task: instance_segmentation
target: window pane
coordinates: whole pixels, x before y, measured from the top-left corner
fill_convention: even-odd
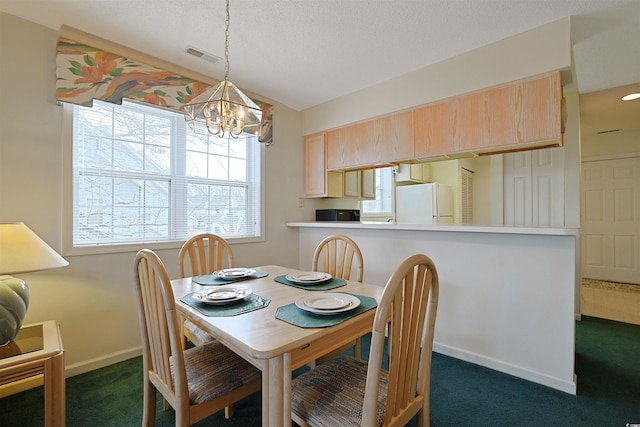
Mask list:
[[[385,168],[379,168],[375,170],[376,188],[376,200],[366,200],[362,202],[362,208],[363,214],[392,214],[393,198],[393,168],[389,167]]]
[[[81,242],[100,240],[126,241],[135,238],[160,237],[164,239],[168,237],[168,204],[169,183],[165,181],[139,180],[83,175],[77,179],[79,193],[77,209],[75,216],[79,221],[80,233],[78,237]]]
[[[147,143],[166,147],[170,147],[171,143],[171,120],[166,117],[151,116],[147,114],[145,125],[145,139]]]
[[[78,167],[83,168],[92,168],[97,169],[104,168],[107,164],[109,169],[111,169],[112,159],[112,139],[100,138],[87,135],[84,140],[84,145],[81,151],[85,154],[78,161]]]
[[[120,109],[114,109],[113,116],[113,131],[114,137],[117,137],[129,140],[141,140],[143,136],[144,122],[144,114],[137,112]]]
[[[228,197],[229,191],[228,187],[223,186],[200,184],[187,184],[188,191],[189,228],[190,234],[205,232],[220,234],[223,230],[221,223],[221,219],[228,208]]]
[[[113,170],[142,172],[144,169],[144,147],[142,143],[134,142],[130,142],[119,140],[114,140]]]
[[[206,153],[199,152],[187,151],[186,156],[186,162],[187,166],[186,175],[190,177],[197,177],[206,178],[207,176],[208,167],[207,160],[208,162],[208,157]]]
[[[166,147],[146,144],[145,147],[145,153],[143,157],[145,160],[144,167],[144,171],[148,173],[164,174],[167,175],[171,173],[171,166],[170,149]]]
[[[209,156],[208,173],[208,178],[219,180],[228,180],[229,176],[229,158],[225,156],[212,155]]]

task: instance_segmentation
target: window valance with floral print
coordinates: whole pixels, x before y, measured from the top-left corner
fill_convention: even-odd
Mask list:
[[[58,100],[80,105],[91,106],[94,99],[120,104],[124,98],[140,101],[179,111],[182,105],[204,92],[218,82],[211,81],[205,82],[171,71],[141,62],[120,53],[112,52],[99,46],[65,37],[64,32],[86,33],[63,26],[58,39],[56,53],[56,72],[57,76],[56,93]],[[260,142],[270,145],[272,141],[272,105],[253,99],[262,108],[262,119],[259,138]],[[99,44],[108,43],[93,36],[89,36]],[[117,52],[119,45],[112,44]],[[152,58],[152,62],[163,62]]]

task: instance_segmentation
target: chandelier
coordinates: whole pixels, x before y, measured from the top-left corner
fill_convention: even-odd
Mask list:
[[[210,133],[219,137],[230,136],[237,139],[243,132],[257,134],[261,124],[262,111],[257,105],[228,79],[229,71],[229,24],[230,20],[229,7],[229,0],[226,2],[225,57],[225,73],[224,80],[187,103],[183,107],[185,120],[196,133],[203,124]]]

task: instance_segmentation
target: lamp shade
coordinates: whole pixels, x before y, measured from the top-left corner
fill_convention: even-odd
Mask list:
[[[65,267],[69,263],[57,253],[23,223],[0,223],[0,346],[7,344],[13,340],[20,329],[29,304],[30,295],[28,286],[23,280],[7,275]]]
[[[67,266],[68,262],[63,258],[23,223],[0,223],[0,274],[12,274],[30,272],[51,269]]]

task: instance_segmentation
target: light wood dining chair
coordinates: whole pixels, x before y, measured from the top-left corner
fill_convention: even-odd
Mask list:
[[[135,286],[142,340],[144,393],[143,418],[142,425],[149,427],[155,425],[156,401],[156,389],[160,392],[164,399],[175,411],[175,426],[188,426],[261,389],[261,371],[217,341],[183,350],[182,330],[179,323],[174,297],[168,275],[160,258],[152,250],[144,249],[137,253],[134,266]]]
[[[355,280],[359,282],[363,281],[364,264],[362,253],[355,241],[346,235],[338,234],[326,237],[319,243],[314,252],[312,262],[312,271],[320,271],[331,274],[334,277],[351,280],[352,275],[355,271]],[[359,358],[361,357],[361,340],[358,339],[353,342],[339,348],[321,357],[311,364],[311,367],[318,363],[322,363],[352,347],[354,348],[354,355]]]
[[[321,271],[330,274],[335,277],[351,280],[351,275],[355,268],[355,280],[362,283],[364,268],[363,259],[361,251],[355,241],[346,235],[337,234],[328,236],[319,243],[314,252],[312,264],[312,271]]]
[[[413,255],[403,261],[394,271],[386,284],[375,314],[369,358],[368,362],[345,356],[333,359],[295,378],[292,383],[292,419],[301,426],[403,426],[417,414],[417,426],[429,426],[430,381],[432,350],[439,289],[438,275],[434,263],[425,255]],[[383,369],[383,355],[386,331],[388,334],[388,370]]]
[[[234,267],[234,258],[232,249],[229,243],[222,237],[214,234],[206,233],[202,233],[194,236],[184,243],[179,252],[178,259],[180,274],[181,278],[210,274],[217,270]],[[196,345],[200,345],[212,341],[212,337],[192,322],[184,319],[183,326],[184,337]]]

